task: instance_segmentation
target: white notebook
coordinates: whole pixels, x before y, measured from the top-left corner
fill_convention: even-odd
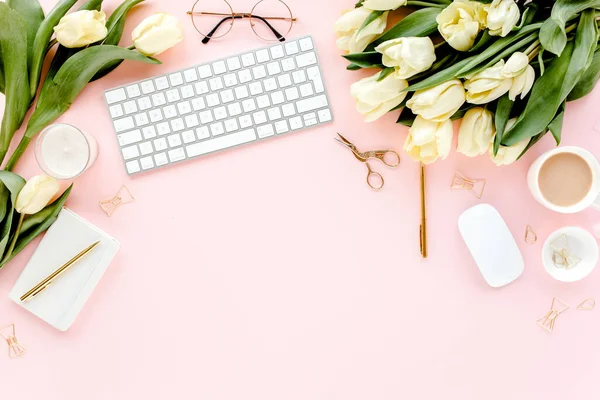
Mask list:
[[[65,331],[72,325],[120,247],[119,242],[76,214],[71,210],[64,208],[60,213],[56,221],[48,230],[10,293],[10,299],[59,330]],[[74,265],[43,291],[26,303],[20,301],[21,296],[84,249],[96,241],[101,241],[95,249]]]

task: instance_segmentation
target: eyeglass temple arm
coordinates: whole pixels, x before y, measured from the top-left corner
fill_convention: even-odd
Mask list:
[[[245,15],[235,15],[233,16],[228,16],[219,21],[215,27],[203,38],[202,43],[207,44],[218,29],[224,22],[230,19],[240,19],[245,17]],[[270,24],[269,24],[267,20],[262,17],[256,15],[252,15],[252,18],[256,18],[264,22],[278,39],[281,42],[285,41],[285,38]]]

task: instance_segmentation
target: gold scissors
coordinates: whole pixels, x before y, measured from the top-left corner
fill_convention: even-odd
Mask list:
[[[340,138],[341,139],[335,138],[336,140],[351,150],[356,159],[366,164],[368,170],[367,181],[368,186],[376,191],[380,189],[384,186],[384,180],[381,174],[375,171],[373,171],[368,161],[370,159],[378,159],[385,165],[388,167],[393,168],[397,167],[400,163],[400,156],[396,151],[390,150],[378,150],[363,152],[359,152],[354,144],[345,138],[339,133],[337,133]]]

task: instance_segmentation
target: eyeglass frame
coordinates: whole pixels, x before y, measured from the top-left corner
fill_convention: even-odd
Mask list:
[[[278,0],[290,11],[290,17],[262,17],[254,14],[255,8],[265,0],[261,0],[257,2],[249,13],[235,13],[230,3],[226,0],[222,0],[228,6],[232,13],[201,12],[203,11],[195,12],[194,9],[202,0],[196,0],[191,10],[186,12],[190,16],[195,29],[199,33],[203,36],[202,43],[207,44],[211,39],[215,39],[223,37],[229,33],[233,27],[235,19],[249,18],[250,20],[251,27],[256,36],[266,41],[271,41],[260,36],[256,31],[252,22],[252,18],[255,18],[265,23],[275,36],[278,39],[273,41],[285,42],[285,37],[291,30],[293,26],[293,23],[297,21],[297,17],[294,17],[291,9],[284,1]],[[203,15],[224,16],[208,34],[201,33],[194,20],[194,15]],[[287,20],[291,21],[290,27],[287,32],[283,35],[276,30],[267,20]],[[229,19],[232,20],[230,27],[222,36],[213,37],[214,34],[224,22]]]

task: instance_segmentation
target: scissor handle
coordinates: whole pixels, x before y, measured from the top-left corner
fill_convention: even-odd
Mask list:
[[[384,179],[381,174],[377,172],[372,170],[368,162],[365,162],[366,167],[367,165],[368,173],[367,178],[366,178],[368,186],[372,189],[376,191],[380,190],[384,185]]]
[[[365,159],[373,158],[381,160],[386,166],[393,168],[399,166],[400,162],[400,155],[396,151],[392,150],[376,150],[372,151],[369,151],[359,154]]]

